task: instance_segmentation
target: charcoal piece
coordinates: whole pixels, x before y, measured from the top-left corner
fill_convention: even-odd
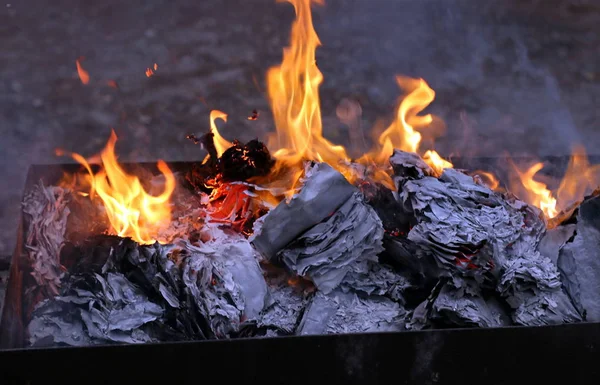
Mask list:
[[[40,290],[47,291],[48,295],[58,295],[62,273],[60,259],[60,251],[64,243],[68,217],[70,213],[68,206],[71,197],[69,190],[59,187],[50,186],[46,188],[41,181],[33,186],[31,191],[25,196],[22,204],[27,226],[25,245],[27,252],[27,257],[32,269],[31,274]]]
[[[120,274],[108,273],[105,278],[98,274],[86,274],[79,276],[72,276],[65,284],[66,288],[59,296],[41,303],[34,312],[29,327],[30,341],[33,346],[50,338],[56,343],[79,346],[80,344],[110,342],[139,343],[153,341],[140,327],[155,321],[162,316],[164,309],[158,304],[150,301],[143,291]]]
[[[219,159],[219,170],[223,177],[223,180],[228,182],[235,181],[245,181],[251,178],[268,175],[275,162],[265,145],[256,139],[242,145],[238,141],[234,141],[233,145],[224,152]]]
[[[419,257],[419,246],[415,243],[405,237],[399,236],[394,236],[386,234],[384,237],[383,244],[385,251],[381,254],[387,257],[402,269],[407,271],[414,276],[424,277],[422,278],[433,277],[437,280],[439,273],[439,269],[433,259],[429,258],[423,258]]]
[[[277,258],[290,270],[313,281],[318,289],[328,293],[340,284],[348,272],[354,268],[355,263],[370,260],[377,261],[377,256],[382,250],[383,228],[380,220],[372,208],[364,202],[360,192],[356,192],[328,218],[297,237],[297,238],[278,252]]]
[[[404,319],[406,312],[402,306],[386,297],[374,296],[362,296],[352,292],[345,293],[339,289],[327,294],[319,291],[314,295],[303,316],[297,334],[304,335],[329,334],[373,332],[400,331],[404,329]]]
[[[382,264],[378,261],[366,260],[353,265],[351,269],[346,275],[340,285],[341,290],[345,292],[355,291],[367,295],[385,296],[403,305],[405,304],[403,292],[412,286],[409,278],[399,272],[395,271],[392,267],[386,264]]]
[[[574,235],[564,246],[560,251],[558,259],[558,266],[562,276],[565,288],[576,305],[585,314],[587,322],[600,322],[600,301],[598,293],[600,293],[600,197],[592,197],[583,202],[576,217],[576,231]]]
[[[512,316],[514,322],[520,325],[541,325],[567,323],[581,321],[582,317],[567,295],[562,289],[562,285],[557,267],[547,258],[542,256],[538,252],[522,257],[513,259],[507,263],[497,289],[509,305],[514,310]]]
[[[307,166],[303,185],[301,191],[288,202],[283,201],[267,214],[255,222],[254,233],[250,239],[255,248],[268,260],[272,260],[280,250],[307,230],[320,223],[334,213],[338,208],[344,204],[357,189],[346,180],[343,175],[324,162]]]
[[[393,192],[381,184],[377,183],[365,183],[359,185],[360,190],[363,194],[366,202],[375,210],[382,222],[383,226],[387,233],[405,236],[410,229],[411,222],[414,220],[410,214],[403,212],[403,207],[398,201],[394,191]]]
[[[393,169],[395,177],[405,179],[407,178],[412,179],[419,179],[428,176],[433,176],[435,171],[418,155],[416,153],[406,152],[395,149],[390,159],[390,163]]]

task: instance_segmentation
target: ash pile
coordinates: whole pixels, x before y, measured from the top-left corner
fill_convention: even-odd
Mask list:
[[[105,235],[92,235],[73,243],[66,239],[69,217],[68,190],[38,185],[24,202],[24,213],[40,221],[31,220],[28,232],[29,260],[38,289],[45,295],[32,309],[27,341],[33,346],[155,342],[229,338],[413,330],[455,327],[540,326],[600,319],[599,289],[600,200],[588,197],[567,221],[549,231],[542,211],[507,194],[496,193],[472,177],[453,169],[447,169],[439,176],[416,154],[395,151],[390,160],[397,192],[367,181],[353,185],[326,163],[307,163],[300,191],[255,221],[250,235],[207,221],[195,228],[193,237],[182,232],[169,244],[140,245],[129,239]]]

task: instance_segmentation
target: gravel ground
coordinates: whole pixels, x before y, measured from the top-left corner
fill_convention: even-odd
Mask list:
[[[275,0],[150,0],[146,1],[22,0],[0,7],[0,173],[5,186],[0,192],[0,255],[8,257],[13,247],[23,183],[29,164],[65,161],[54,156],[54,149],[59,147],[89,155],[101,150],[113,126],[119,135],[118,151],[122,160],[196,160],[203,157],[198,148],[185,140],[185,134],[207,130],[209,110],[219,109],[229,113],[229,123],[221,130],[226,137],[244,140],[263,136],[273,127],[264,94],[265,69],[281,61],[281,48],[286,45],[294,9],[288,4],[275,4]],[[584,143],[590,153],[597,153],[600,91],[600,5],[592,1],[489,0],[485,2],[448,0],[329,0],[326,6],[315,9],[315,25],[323,43],[316,56],[325,78],[321,91],[326,136],[336,142],[347,145],[348,131],[335,117],[335,108],[345,97],[359,100],[363,110],[363,127],[366,133],[376,120],[390,119],[400,91],[393,80],[396,73],[425,78],[438,94],[430,110],[447,121],[447,133],[435,143],[443,156],[497,155],[507,151],[515,155],[568,154],[571,143]],[[80,84],[75,69],[75,59],[81,56],[91,79],[87,86]],[[144,69],[158,63],[157,75],[147,79]],[[245,119],[255,108],[262,113],[256,122]]]

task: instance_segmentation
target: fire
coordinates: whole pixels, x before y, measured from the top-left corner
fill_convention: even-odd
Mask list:
[[[227,123],[227,114],[218,110],[212,110],[210,113],[210,126],[211,132],[214,136],[213,138],[217,153],[219,157],[229,148],[232,146],[232,143],[223,138],[220,134],[217,128],[215,123],[216,119],[220,119]]]
[[[533,179],[536,174],[543,168],[543,163],[539,162],[531,166],[527,171],[523,172],[515,168],[523,187],[525,188],[527,196],[523,198],[529,201],[529,203],[540,208],[548,218],[553,218],[558,214],[556,198],[553,197],[552,192],[548,189],[546,184]]]
[[[520,197],[529,203],[540,208],[548,218],[554,218],[561,212],[568,211],[575,203],[579,202],[588,194],[598,187],[600,182],[600,165],[590,165],[590,164],[583,146],[575,146],[572,152],[568,166],[564,176],[561,181],[555,195],[544,183],[532,179],[544,167],[541,162],[536,163],[527,170],[523,172],[513,165],[513,167],[519,177],[520,185],[512,184],[511,188],[515,191],[525,189],[524,196]]]
[[[354,181],[357,177],[349,166],[350,160],[344,147],[332,143],[323,137],[319,95],[318,91],[324,77],[317,66],[315,52],[321,43],[313,27],[310,7],[312,2],[322,5],[322,0],[279,0],[289,2],[294,6],[296,17],[291,30],[290,45],[284,49],[281,66],[271,67],[267,73],[267,83],[268,95],[275,122],[277,137],[269,142],[269,147],[276,149],[274,156],[278,161],[278,169],[282,167],[291,167],[297,170],[303,168],[298,164],[304,160],[312,160],[326,162],[346,176],[349,180]],[[433,119],[430,114],[422,116],[417,115],[433,101],[435,93],[422,79],[411,79],[398,76],[397,81],[401,87],[412,89],[410,93],[400,104],[397,110],[397,119],[380,135],[378,147],[369,154],[362,157],[359,161],[367,166],[385,167],[395,147],[406,151],[417,152],[422,136],[416,129],[432,123]],[[451,163],[442,159],[437,152],[430,150],[427,154],[427,160],[439,174],[445,168],[452,167]],[[393,188],[389,175],[377,170],[374,174],[376,179]],[[295,185],[302,173],[295,173],[290,184]]]
[[[418,152],[422,139],[422,135],[417,129],[425,127],[433,123],[433,117],[431,114],[421,115],[417,115],[433,102],[436,94],[423,79],[414,79],[401,76],[397,76],[396,80],[400,88],[410,91],[407,96],[402,99],[397,108],[395,121],[378,137],[379,148],[373,151],[371,156],[380,164],[384,164],[392,153],[393,149],[397,148],[407,152]],[[435,150],[427,150],[423,156],[424,160],[431,166],[438,175],[446,168],[452,168],[453,164],[445,160]]]
[[[79,78],[82,83],[82,84],[87,85],[89,82],[89,73],[81,66],[80,59],[76,59],[76,66]]]
[[[157,241],[159,231],[169,224],[171,217],[170,198],[175,188],[176,181],[174,175],[164,161],[158,161],[157,166],[165,179],[164,191],[156,196],[150,195],[143,187],[138,177],[126,173],[119,164],[115,153],[116,135],[113,130],[106,146],[100,155],[101,170],[94,174],[87,160],[79,154],[70,154],[73,158],[84,166],[88,172],[91,180],[90,196],[97,195],[102,201],[114,233],[119,236],[130,237],[137,242],[143,244],[150,244]]]
[[[348,161],[345,149],[341,146],[334,145],[322,136],[322,124],[318,89],[323,80],[323,76],[316,63],[315,51],[321,44],[313,26],[310,5],[312,1],[319,5],[324,3],[320,0],[283,0],[291,3],[295,7],[296,17],[291,29],[291,45],[284,49],[281,66],[271,67],[267,73],[267,91],[276,126],[277,136],[275,143],[270,143],[269,147],[277,149],[274,154],[280,165],[297,166],[302,160],[316,160],[326,162],[342,171],[340,161]]]
[[[430,165],[437,175],[441,175],[444,169],[449,168],[453,168],[453,164],[448,161],[443,159],[436,151],[432,150],[427,150],[423,156],[423,160]]]

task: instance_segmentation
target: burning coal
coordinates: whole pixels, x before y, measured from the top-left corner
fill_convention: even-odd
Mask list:
[[[289,46],[284,49],[282,63],[267,72],[268,95],[277,131],[264,143],[257,139],[245,143],[226,139],[217,129],[217,119],[227,123],[227,113],[211,110],[207,133],[187,137],[207,152],[203,160],[175,169],[159,160],[154,171],[119,164],[115,151],[117,136],[113,130],[104,151],[89,159],[75,153],[69,154],[83,169],[49,185],[33,185],[23,201],[25,262],[19,261],[11,294],[22,313],[8,315],[21,318],[27,329],[18,331],[28,345],[71,345],[356,332],[419,330],[426,328],[556,324],[600,319],[597,296],[585,288],[600,285],[600,276],[587,270],[596,263],[590,256],[600,229],[592,217],[598,214],[598,199],[593,191],[598,185],[598,166],[590,165],[582,149],[576,149],[556,193],[537,177],[544,165],[538,162],[523,171],[515,165],[509,189],[490,171],[480,170],[468,173],[423,144],[423,128],[444,128],[440,119],[424,112],[436,96],[425,80],[396,76],[397,83],[407,94],[399,101],[393,121],[383,130],[370,151],[353,160],[345,148],[324,138],[319,93],[323,77],[314,55],[321,43],[312,25],[311,0],[288,0],[296,11]],[[86,84],[90,76],[76,63],[82,83]],[[351,120],[352,111],[339,111],[338,116]],[[157,69],[156,64],[145,72],[151,77]],[[254,110],[249,120],[257,120],[260,114]]]

